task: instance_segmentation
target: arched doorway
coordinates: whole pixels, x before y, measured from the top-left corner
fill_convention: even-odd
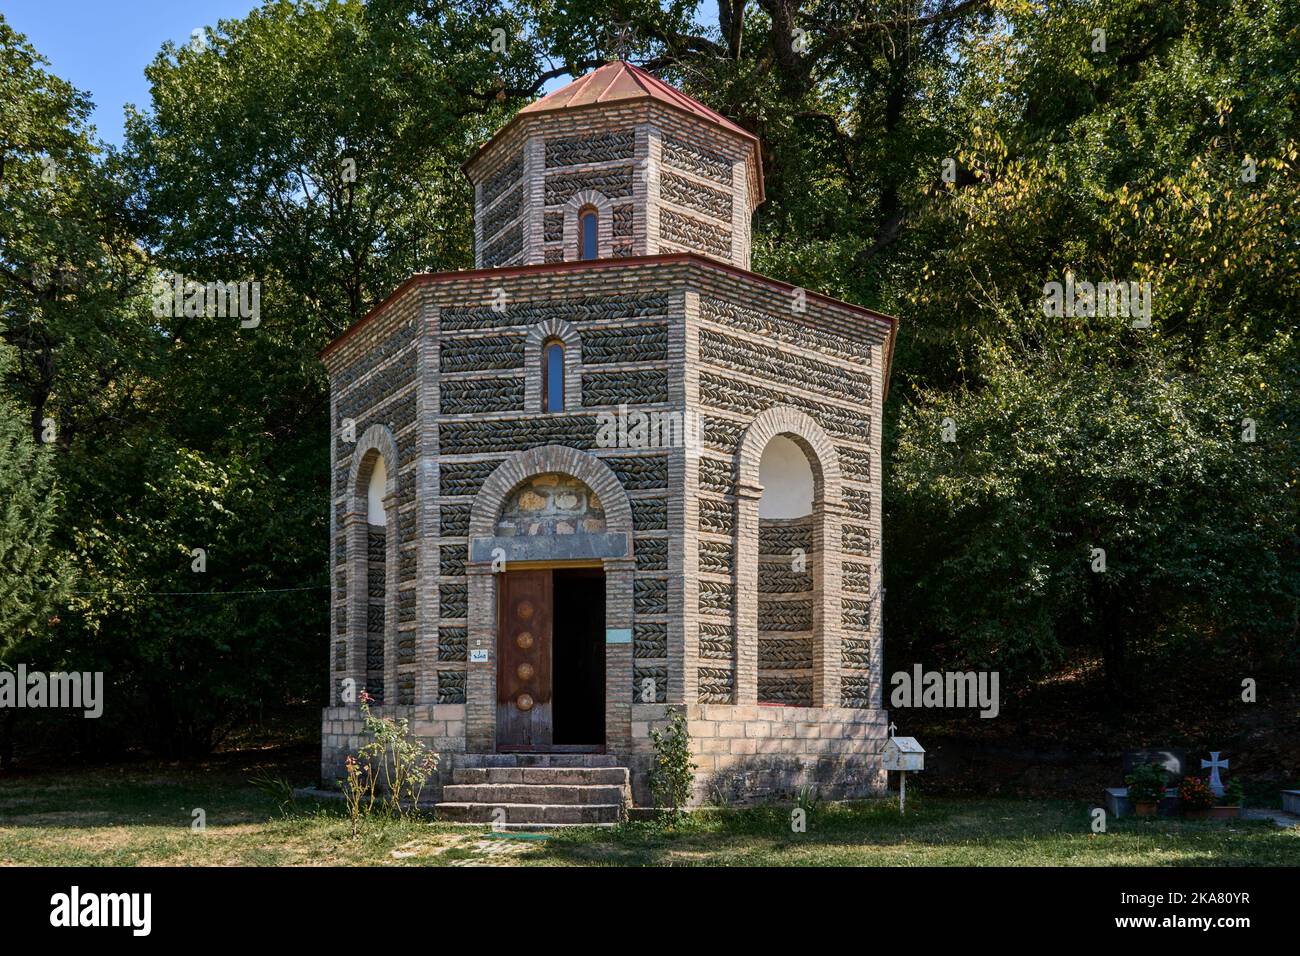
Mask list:
[[[516,454],[499,465],[483,484],[471,509],[469,563],[469,663],[466,701],[468,746],[485,751],[587,751],[625,748],[630,742],[632,598],[634,572],[630,502],[612,471],[596,458],[565,446],[544,446]]]
[[[554,472],[534,475],[519,483],[507,496],[497,520],[495,557],[499,582],[497,657],[497,750],[600,750],[605,746],[605,609],[604,572],[599,560],[587,556],[586,539],[603,535],[607,529],[600,496],[572,475]],[[535,559],[515,568],[506,541],[519,553],[550,556],[544,567]]]

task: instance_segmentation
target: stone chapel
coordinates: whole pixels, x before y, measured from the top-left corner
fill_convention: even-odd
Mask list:
[[[652,730],[676,708],[687,715],[696,770],[695,802],[781,797],[808,785],[832,800],[881,792],[887,715],[881,707],[880,425],[897,322],[893,318],[750,272],[751,215],[765,197],[760,145],[755,135],[631,64],[614,61],[523,108],[464,164],[475,193],[475,269],[414,276],[322,352],[332,393],[330,706],[323,713],[322,780],[331,788],[361,741],[357,692],[364,690],[443,756],[434,795],[442,818],[527,824],[612,822],[630,801],[646,805]]]

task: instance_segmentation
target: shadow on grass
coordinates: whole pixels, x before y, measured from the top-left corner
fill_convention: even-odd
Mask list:
[[[919,797],[902,817],[891,799],[818,806],[808,815],[805,833],[792,828],[791,806],[701,810],[673,830],[655,823],[629,823],[615,828],[562,831],[518,854],[488,859],[476,844],[490,831],[420,820],[370,822],[355,841],[340,803],[299,800],[285,807],[250,783],[250,769],[136,767],[0,781],[0,861],[20,863],[127,865],[149,862],[220,865],[440,865],[469,861],[503,865],[750,866],[966,866],[1300,865],[1300,827],[1285,831],[1266,821],[1186,822],[1174,819],[1112,821],[1106,834],[1092,834],[1089,806],[1081,801]],[[205,810],[207,841],[190,840],[191,817],[196,807]]]
[[[1282,831],[1267,823],[1237,820],[1230,826],[1210,822],[1118,821],[1104,834],[1092,834],[1087,805],[1067,801],[935,800],[899,816],[893,803],[879,801],[826,807],[809,817],[807,832],[797,832],[791,827],[790,808],[769,807],[730,811],[702,811],[674,830],[654,823],[631,823],[610,831],[578,831],[562,834],[526,862],[545,865],[623,865],[646,866],[735,865],[770,866],[837,865],[854,866],[893,865],[1294,865],[1300,861],[1300,830]]]

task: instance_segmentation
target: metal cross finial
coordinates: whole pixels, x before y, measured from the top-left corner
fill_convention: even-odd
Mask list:
[[[607,29],[607,52],[613,55],[617,60],[626,62],[629,54],[635,43],[635,32],[631,21],[612,22]]]

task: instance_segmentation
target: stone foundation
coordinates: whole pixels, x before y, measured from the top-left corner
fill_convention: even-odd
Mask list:
[[[864,798],[885,793],[887,775],[880,767],[879,755],[887,735],[887,712],[879,710],[742,705],[694,705],[685,707],[693,761],[697,764],[692,805],[752,803],[793,798],[803,787],[815,787],[821,799],[838,800]],[[440,753],[438,780],[430,782],[429,796],[436,800],[456,767],[489,765],[493,757],[508,760],[509,756],[464,753],[464,705],[438,705],[419,707],[372,707],[374,715],[409,719],[413,736]],[[650,729],[667,727],[670,709],[667,705],[632,705],[632,752],[606,754],[630,770],[634,805],[648,806],[652,804],[647,777],[654,753]],[[324,709],[321,779],[324,789],[334,789],[342,777],[345,758],[360,747],[362,722],[356,708],[337,707]]]

